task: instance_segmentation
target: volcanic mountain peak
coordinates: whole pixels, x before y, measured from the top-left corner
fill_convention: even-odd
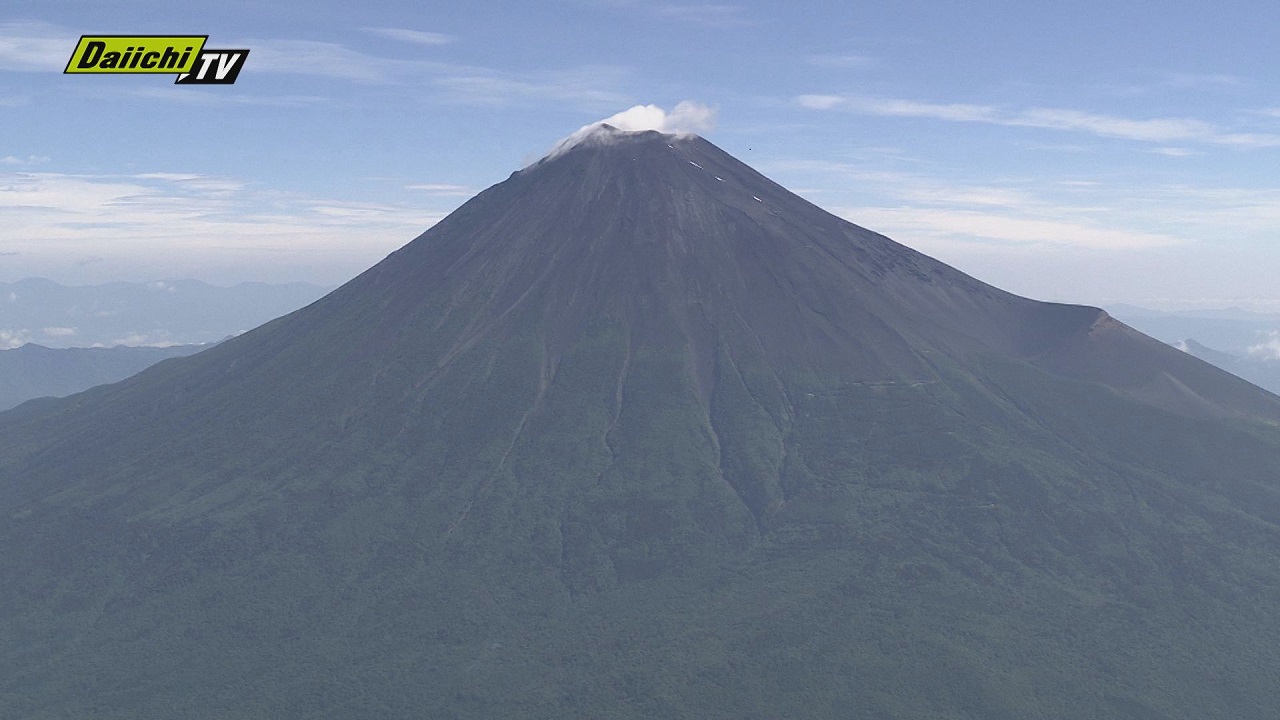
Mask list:
[[[320,301],[211,349],[68,399],[30,402],[0,418],[0,717],[524,717],[1189,718],[1272,719],[1280,705],[1279,615],[1280,435],[1262,420],[1280,419],[1280,400],[1126,327],[1095,308],[1041,303],[1011,295],[809,204],[699,137],[595,128],[580,142],[482,192],[417,239]]]
[[[942,263],[827,212],[792,193],[699,136],[623,130],[601,125],[587,128],[580,139],[486,191],[371,272],[412,276],[396,294],[412,304],[439,290],[438,302],[456,306],[472,296],[489,332],[547,326],[551,357],[578,340],[584,328],[604,317],[642,338],[659,327],[673,328],[695,355],[694,365],[709,373],[717,337],[748,337],[772,368],[816,368],[848,382],[899,380],[918,383],[935,377],[939,357],[967,364],[976,353],[1026,360],[1063,375],[1100,382],[1179,413],[1280,416],[1270,400],[1251,403],[1252,390],[1210,386],[1233,383],[1196,368],[1095,308],[1031,301],[994,288]],[[1223,391],[1249,405],[1223,399]]]
[[[671,143],[698,136],[688,133],[664,133],[654,130],[624,130],[604,122],[598,122],[583,127],[557,143],[549,153],[540,160],[535,165],[558,157],[575,148],[584,147],[597,147],[605,145],[614,145],[631,141],[660,141]]]
[[[674,139],[696,136],[690,133],[664,133],[654,129],[626,130],[604,122],[599,122],[584,127],[570,136],[565,140],[576,139],[575,144],[603,144],[620,141],[628,138],[647,137],[657,137]]]

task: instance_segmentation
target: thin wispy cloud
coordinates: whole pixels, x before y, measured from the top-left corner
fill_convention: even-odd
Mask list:
[[[134,174],[130,177],[140,180],[157,180],[166,182],[173,191],[197,195],[208,198],[228,198],[237,193],[245,191],[247,187],[246,183],[234,179],[190,173],[151,172]]]
[[[1198,119],[1180,117],[1135,119],[1112,115],[1057,108],[1034,108],[1017,111],[1009,111],[993,105],[931,103],[905,99],[864,97],[860,96],[809,94],[795,97],[795,103],[801,107],[813,110],[837,110],[869,115],[922,118],[1085,133],[1095,136],[1155,143],[1192,142],[1249,148],[1280,147],[1280,134],[1235,132]]]
[[[815,110],[842,110],[864,114],[898,117],[916,117],[968,122],[993,122],[998,114],[994,107],[969,104],[941,104],[899,99],[867,98],[851,96],[810,94],[798,96],[795,100],[803,108]]]
[[[901,239],[910,239],[927,246],[932,242],[961,240],[967,243],[1028,246],[1045,246],[1105,250],[1142,250],[1188,244],[1185,240],[1169,235],[1053,219],[1031,218],[1003,212],[912,207],[902,208],[859,207],[838,209],[837,213],[848,219],[871,227]]]
[[[1238,94],[1253,86],[1254,82],[1241,76],[1225,73],[1161,73],[1139,72],[1139,79],[1132,82],[1123,83],[1105,82],[1091,83],[1088,88],[1092,91],[1116,97],[1133,98],[1146,98],[1176,94],[1184,98],[1191,94],[1220,94],[1229,93]]]
[[[256,189],[241,180],[190,173],[152,172],[127,175],[77,175],[29,172],[0,174],[0,213],[6,220],[4,250],[23,253],[24,261],[54,263],[108,247],[113,261],[125,258],[141,259],[180,251],[189,257],[265,257],[284,251],[323,255],[359,253],[370,263],[423,231],[442,216],[446,208],[437,211],[402,204],[349,201]]]
[[[0,70],[27,72],[60,72],[65,68],[78,36],[70,31],[48,23],[35,21],[0,22]]]
[[[427,184],[413,184],[403,186],[403,189],[413,191],[420,191],[431,195],[449,197],[467,197],[476,194],[476,190],[470,186],[454,184],[429,183]]]
[[[238,38],[226,40],[228,44],[252,48],[252,74],[260,76],[285,75],[304,76],[363,85],[416,87],[444,102],[476,105],[509,106],[549,100],[594,110],[626,104],[634,99],[617,89],[630,71],[619,66],[591,65],[553,69],[523,69],[515,71],[432,59],[392,57],[357,50],[342,43],[284,38]],[[62,71],[78,36],[65,28],[38,22],[0,23],[0,70]],[[122,91],[132,97],[198,106],[237,105],[273,107],[300,107],[334,102],[324,95],[291,93],[261,94],[200,92],[184,87],[129,87]],[[443,46],[455,41],[450,35],[405,28],[367,27],[365,33],[409,44]],[[26,105],[25,97],[0,97],[0,107]],[[92,95],[105,89],[77,86],[73,92]],[[689,6],[703,8],[722,6]]]
[[[996,117],[987,121],[998,124],[1069,131],[1079,131],[1100,136],[1152,142],[1164,142],[1184,140],[1201,140],[1212,141],[1223,136],[1210,124],[1199,120],[1184,118],[1161,118],[1137,120],[1109,115],[1097,114],[1065,109],[1030,109],[1010,116]]]
[[[420,45],[444,45],[454,42],[456,38],[447,34],[400,28],[379,28],[367,27],[362,29],[368,33],[393,40]]]
[[[657,6],[655,10],[660,16],[679,21],[714,27],[724,27],[749,24],[750,22],[744,8],[738,5],[726,4],[665,4]]]
[[[247,39],[237,42],[253,49],[256,69],[265,74],[307,75],[360,84],[419,87],[425,93],[435,93],[445,102],[477,105],[508,106],[531,102],[558,101],[593,110],[628,103],[632,98],[614,89],[622,84],[629,71],[619,66],[589,65],[568,68],[510,71],[480,66],[432,60],[390,58],[362,52],[337,43],[312,41]],[[287,96],[274,101],[284,104],[302,104],[319,101],[309,96]],[[169,89],[152,90],[155,96],[186,102],[186,97]],[[274,100],[270,97],[243,98],[245,103],[268,104]]]
[[[1172,226],[1183,227],[1188,234],[1198,237],[1223,241],[1254,242],[1266,247],[1273,246],[1280,223],[1280,187],[1229,187],[1219,186],[1165,185],[1130,191],[1127,204],[1141,208],[1150,213],[1149,220],[1154,223],[1157,219]]]
[[[431,82],[445,93],[445,99],[459,103],[498,106],[508,106],[531,102],[540,104],[548,100],[566,102],[589,109],[599,109],[628,104],[633,98],[615,88],[622,85],[628,71],[618,66],[595,65],[563,70],[551,70],[510,73],[485,68],[465,67],[438,67]]]
[[[878,64],[879,59],[869,56],[854,54],[820,54],[808,56],[805,60],[809,64],[821,67],[834,68],[864,68]]]
[[[214,107],[224,107],[229,104],[248,106],[285,108],[315,106],[333,102],[330,98],[316,95],[293,95],[289,94],[257,95],[240,93],[214,92],[205,92],[190,87],[170,85],[166,84],[154,87],[144,87],[132,88],[123,94],[143,100],[156,100],[184,105]]]
[[[1185,244],[1185,240],[1175,236],[1132,229],[1090,201],[1094,196],[1047,199],[1034,189],[1016,183],[1000,186],[985,183],[949,182],[921,173],[884,171],[850,163],[805,160],[777,164],[777,169],[818,174],[855,188],[875,188],[875,204],[835,205],[837,214],[926,251],[935,250],[942,246],[975,248],[1047,247],[1107,249],[1144,249]],[[832,203],[843,202],[837,196]]]
[[[1133,251],[1172,247],[1242,247],[1253,242],[1269,242],[1280,225],[1280,188],[1263,188],[1123,185],[1088,177],[1067,177],[1051,183],[1041,178],[1010,179],[999,184],[961,179],[944,180],[935,166],[916,171],[890,171],[875,163],[799,160],[767,164],[766,173],[795,177],[825,189],[818,204],[836,208],[841,216],[929,252],[1025,248]]]
[[[305,40],[279,39],[246,39],[241,44],[252,49],[255,72],[274,74],[310,75],[366,83],[389,83],[401,76],[412,75],[418,67],[416,62],[379,57],[357,51],[337,43]]]
[[[19,157],[11,155],[0,157],[0,165],[19,166],[27,166],[44,164],[50,162],[51,158],[47,156],[41,156],[31,155],[24,157]]]
[[[1262,133],[1228,133],[1216,136],[1212,141],[1218,144],[1233,146],[1246,149],[1256,149],[1280,147],[1280,134]]]
[[[1245,80],[1237,76],[1223,73],[1176,73],[1169,76],[1165,82],[1168,87],[1183,90],[1235,90],[1244,87],[1248,84]]]

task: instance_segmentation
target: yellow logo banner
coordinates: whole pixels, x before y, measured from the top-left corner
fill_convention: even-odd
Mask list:
[[[82,35],[63,73],[152,73],[161,74],[190,73],[207,40],[208,35],[186,36],[100,36]]]

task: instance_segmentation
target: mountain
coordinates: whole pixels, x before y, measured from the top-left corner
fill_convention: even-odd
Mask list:
[[[190,344],[216,342],[303,306],[322,296],[328,289],[306,283],[269,284],[250,281],[226,288],[188,279],[135,283],[120,282],[81,286],[65,286],[43,278],[30,278],[12,283],[0,283],[0,349],[15,348],[30,341],[50,347],[134,346]]]
[[[1109,309],[1115,316],[1136,329],[1242,378],[1272,393],[1280,394],[1280,315],[1252,312],[1236,308],[1209,310],[1157,311],[1129,305],[1115,305]]]
[[[77,393],[97,385],[120,381],[161,360],[189,355],[205,348],[199,345],[174,346],[165,348],[147,347],[81,348],[54,349],[30,343],[15,349],[0,351],[0,410],[9,409],[29,399],[49,396],[60,397]]]
[[[1186,310],[1174,312],[1152,310],[1128,305],[1116,305],[1108,308],[1116,318],[1151,336],[1171,344],[1194,338],[1206,346],[1239,357],[1257,353],[1260,347],[1280,337],[1280,314],[1258,313],[1232,308],[1216,310]],[[1276,360],[1280,352],[1273,351],[1258,357]]]
[[[1236,356],[1210,348],[1193,339],[1187,339],[1172,344],[1175,348],[1188,353],[1217,367],[1231,371],[1226,366],[1233,364],[1241,359]]]
[[[1252,383],[1274,394],[1280,395],[1280,360],[1260,353],[1255,353],[1239,356],[1210,348],[1192,338],[1174,343],[1175,347]]]
[[[66,399],[29,402],[0,416],[0,714],[28,718],[653,718],[1273,718],[1280,707],[1280,479],[1280,399],[1126,326],[1096,308],[1036,302],[1009,294],[811,205],[700,138],[599,129],[478,195],[407,246],[312,305],[206,350]]]

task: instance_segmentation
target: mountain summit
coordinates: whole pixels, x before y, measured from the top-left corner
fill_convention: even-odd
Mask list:
[[[598,128],[483,192],[402,249],[316,303],[192,357],[163,363],[126,382],[0,414],[0,709],[21,717],[554,717],[1129,718],[1272,717],[1280,705],[1276,586],[1280,586],[1280,399],[1134,331],[1095,308],[1036,302],[1006,293],[807,203],[699,137]]]

